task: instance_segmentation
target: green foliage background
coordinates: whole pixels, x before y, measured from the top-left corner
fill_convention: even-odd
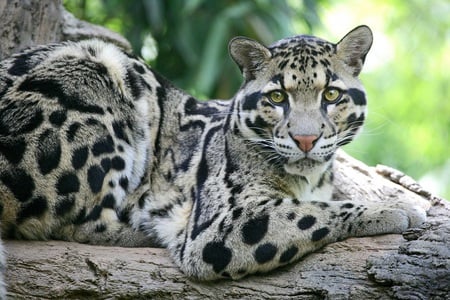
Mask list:
[[[450,198],[450,69],[450,2],[446,0],[425,1],[421,0],[334,1],[328,0],[281,0],[277,1],[263,0],[214,0],[135,0],[131,1],[109,0],[64,0],[65,7],[79,18],[107,27],[125,36],[131,43],[136,53],[141,55],[157,70],[182,88],[201,98],[230,98],[241,84],[241,76],[227,54],[227,43],[233,37],[239,35],[248,36],[269,45],[277,39],[296,34],[313,34],[337,42],[347,31],[360,24],[368,24],[374,32],[375,41],[366,63],[366,68],[361,76],[369,96],[369,115],[365,130],[358,140],[345,148],[352,155],[371,165],[381,163],[401,170],[417,179],[421,179],[422,183],[442,196]]]

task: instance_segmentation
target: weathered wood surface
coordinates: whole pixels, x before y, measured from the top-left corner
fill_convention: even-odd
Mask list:
[[[336,198],[345,199],[363,198],[372,200],[387,199],[394,201],[403,198],[425,197],[433,203],[427,223],[419,229],[411,230],[403,235],[389,235],[361,238],[354,238],[332,244],[292,265],[262,276],[251,276],[239,281],[222,281],[211,283],[202,283],[189,280],[173,264],[164,249],[102,247],[52,241],[46,242],[7,241],[5,246],[8,257],[8,267],[6,276],[10,299],[244,299],[450,299],[450,209],[448,202],[434,197],[408,177],[388,167],[371,168],[341,153],[337,165],[338,173]],[[60,0],[0,0],[0,59],[29,46],[71,39],[76,40],[89,37],[97,37],[111,41],[125,48],[130,48],[129,43],[121,36],[101,27],[77,20],[63,8]]]
[[[170,299],[174,298],[191,299],[385,299],[393,298],[406,299],[446,299],[450,292],[450,207],[446,202],[429,195],[430,200],[434,204],[429,213],[429,220],[422,228],[408,231],[404,238],[400,235],[386,235],[374,237],[354,238],[332,244],[292,265],[264,275],[251,276],[238,281],[227,280],[210,283],[195,282],[185,277],[171,261],[165,249],[103,247],[53,241],[43,242],[8,241],[5,246],[8,253],[8,268],[6,276],[10,298],[21,299],[44,298],[49,299],[107,299],[111,298],[130,299]],[[364,196],[375,201],[380,198],[391,198],[394,202],[397,197],[423,197],[379,175],[374,168],[370,168],[341,152],[337,165],[338,197],[354,198]]]

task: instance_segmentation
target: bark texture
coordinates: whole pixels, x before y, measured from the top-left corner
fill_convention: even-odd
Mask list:
[[[8,258],[6,277],[10,299],[171,299],[175,298],[190,299],[355,299],[448,299],[450,294],[450,206],[447,201],[435,197],[421,187],[409,177],[396,170],[383,166],[369,167],[341,152],[337,160],[337,187],[335,198],[346,199],[364,198],[370,200],[424,197],[433,203],[427,223],[420,228],[412,229],[403,234],[350,239],[329,245],[292,265],[261,276],[251,276],[239,281],[222,281],[207,283],[192,281],[184,276],[172,262],[164,249],[103,247],[52,241],[44,242],[6,241],[5,246]],[[0,2],[0,60],[22,49],[36,44],[96,37],[111,41],[126,49],[130,48],[129,43],[121,36],[101,27],[77,20],[62,7],[61,0],[8,0]]]
[[[94,25],[77,19],[71,14],[65,10],[61,3],[61,0],[0,0],[0,60],[5,58],[23,49],[34,45],[69,40],[78,40],[95,37],[112,42],[125,49],[131,49],[129,42],[124,38],[118,34],[100,26]]]

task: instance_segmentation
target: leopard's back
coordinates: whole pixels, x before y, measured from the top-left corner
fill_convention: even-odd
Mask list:
[[[75,226],[89,221],[101,232],[105,225],[100,221],[100,216],[110,214],[109,210],[126,205],[124,199],[126,194],[136,189],[145,173],[152,145],[150,136],[159,122],[159,112],[155,101],[158,84],[148,67],[115,47],[97,40],[85,42],[43,46],[26,51],[3,62],[0,69],[0,84],[0,186],[3,208],[2,227],[4,235],[32,239],[61,238],[71,240],[77,240],[71,231]]]

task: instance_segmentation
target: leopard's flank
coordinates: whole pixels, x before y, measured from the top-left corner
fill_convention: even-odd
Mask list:
[[[173,85],[138,59],[110,44],[96,40],[47,45],[29,49],[2,62],[0,66],[0,201],[2,237],[35,240],[54,239],[104,245],[137,246],[164,245],[184,273],[197,279],[238,278],[257,272],[264,272],[289,263],[329,243],[349,237],[401,232],[424,221],[426,206],[404,201],[374,203],[367,199],[333,201],[333,163],[337,148],[352,141],[366,119],[366,94],[358,77],[372,42],[372,33],[368,27],[360,25],[335,44],[312,36],[301,35],[281,40],[268,47],[250,39],[239,37],[229,43],[229,52],[245,77],[242,86],[231,100],[199,101]]]

